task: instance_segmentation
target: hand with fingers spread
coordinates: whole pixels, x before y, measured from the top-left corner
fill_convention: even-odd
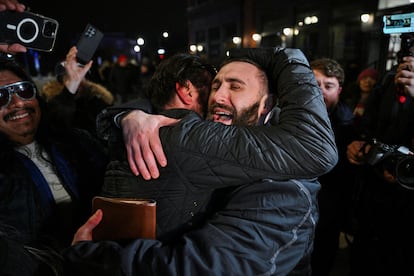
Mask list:
[[[170,118],[160,115],[149,115],[139,110],[131,111],[131,112],[123,118],[121,122],[123,133],[125,146],[127,151],[128,160],[132,172],[136,175],[142,175],[143,178],[147,180],[153,178],[155,179],[159,177],[159,172],[157,163],[162,167],[167,166],[167,160],[165,156],[159,136],[159,128],[163,126],[173,125],[180,120]]]
[[[0,12],[7,10],[11,10],[21,12],[23,12],[26,8],[24,4],[22,4],[15,0],[0,0]],[[24,45],[13,43],[15,44],[1,44],[1,41],[0,44],[0,52],[11,54],[23,53],[27,51],[27,49]]]

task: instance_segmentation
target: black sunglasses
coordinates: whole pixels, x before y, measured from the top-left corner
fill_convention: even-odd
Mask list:
[[[17,96],[22,100],[31,100],[35,98],[37,90],[35,84],[29,81],[22,81],[14,83],[3,86],[0,86],[0,108],[2,108],[6,106],[10,103],[12,96],[13,93]]]

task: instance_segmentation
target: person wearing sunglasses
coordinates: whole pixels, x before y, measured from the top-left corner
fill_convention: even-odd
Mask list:
[[[49,105],[40,97],[37,87],[28,74],[14,60],[0,60],[0,229],[0,275],[60,275],[60,251],[70,244],[73,233],[91,213],[91,198],[99,192],[107,162],[106,151],[102,144],[85,130],[61,127],[50,123]],[[65,80],[64,93],[75,91],[80,81],[89,69],[91,63],[83,68],[76,65],[76,50],[71,49],[66,59],[66,69],[70,72]]]

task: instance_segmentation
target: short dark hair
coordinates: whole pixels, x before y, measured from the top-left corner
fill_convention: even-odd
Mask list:
[[[34,83],[30,75],[25,71],[23,67],[21,67],[18,63],[13,60],[0,60],[0,72],[3,71],[9,71],[13,73],[23,81],[29,81],[33,83]]]
[[[313,70],[317,70],[321,71],[325,75],[329,77],[333,77],[337,78],[338,81],[341,86],[344,84],[345,76],[345,75],[344,71],[342,67],[336,60],[328,58],[319,58],[321,59],[316,59],[310,62],[311,69]]]
[[[188,80],[202,93],[204,92],[209,94],[211,86],[211,82],[216,73],[215,68],[202,60],[202,58],[196,55],[184,53],[178,53],[161,62],[157,67],[150,81],[147,92],[146,90],[147,96],[153,105],[158,111],[163,110],[165,105],[172,99],[176,92],[175,89],[175,85],[177,82],[184,86]]]

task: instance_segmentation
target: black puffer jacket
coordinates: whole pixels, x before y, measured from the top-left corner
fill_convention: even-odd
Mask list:
[[[107,257],[116,254],[119,258],[110,258],[113,270],[99,271],[103,275],[123,275],[148,275],[152,274],[173,275],[218,275],[287,274],[309,253],[317,216],[316,195],[320,187],[315,178],[327,172],[337,163],[337,152],[331,127],[321,93],[306,59],[299,50],[279,50],[276,66],[281,70],[276,76],[280,110],[278,121],[268,127],[252,126],[248,127],[230,126],[205,121],[191,112],[176,126],[161,129],[160,135],[169,165],[161,171],[161,177],[153,182],[147,182],[130,174],[126,163],[109,167],[105,189],[105,194],[122,195],[122,189],[133,189],[137,197],[152,197],[158,201],[157,212],[161,235],[177,224],[184,222],[195,225],[194,214],[203,215],[214,190],[234,187],[210,219],[199,228],[167,243],[149,240],[137,240],[125,247],[112,242],[92,243],[81,243],[66,252],[72,270],[92,272],[95,268],[89,265],[108,261]]]

